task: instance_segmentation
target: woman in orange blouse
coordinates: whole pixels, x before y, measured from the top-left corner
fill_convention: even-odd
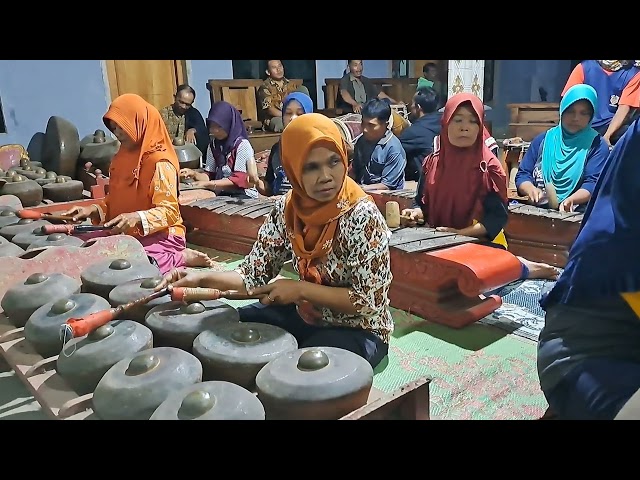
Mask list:
[[[186,248],[185,231],[178,204],[178,178],[179,164],[168,133],[158,110],[136,94],[125,94],[114,100],[103,120],[108,129],[114,133],[121,145],[110,166],[109,194],[103,199],[88,207],[74,207],[63,214],[73,216],[74,221],[81,221],[90,218],[94,224],[103,224],[110,229],[107,234],[125,234],[135,237],[140,241],[151,261],[157,265],[162,273],[181,266],[200,267],[212,266],[213,262],[206,254]],[[103,231],[81,236],[86,239],[106,235]]]

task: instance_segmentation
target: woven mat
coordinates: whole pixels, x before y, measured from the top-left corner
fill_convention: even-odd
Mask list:
[[[431,413],[435,419],[536,419],[542,416],[548,406],[539,386],[536,367],[536,344],[509,333],[504,320],[498,322],[499,328],[479,323],[460,329],[454,329],[427,322],[420,318],[391,307],[395,322],[395,331],[391,341],[389,356],[376,368],[373,386],[388,393],[420,377],[429,376],[434,379],[431,384]],[[543,284],[543,281],[527,281],[509,286],[501,291],[512,299],[526,291],[535,296],[533,285]],[[226,301],[231,305],[239,307],[255,301]],[[523,307],[517,306],[521,321],[525,314],[534,315]],[[225,269],[235,268],[241,260],[233,260],[226,265]],[[532,309],[536,308],[529,297],[529,303],[522,303]],[[294,278],[293,274],[283,271],[282,275]],[[507,318],[503,312],[496,318],[503,319]],[[503,305],[502,311],[508,311],[509,306]],[[524,331],[521,325],[520,337]]]

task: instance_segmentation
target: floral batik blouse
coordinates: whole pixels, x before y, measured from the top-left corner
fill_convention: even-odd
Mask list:
[[[369,331],[388,343],[393,329],[393,319],[389,310],[388,293],[392,279],[390,266],[389,241],[391,234],[381,213],[373,202],[365,199],[340,218],[331,251],[314,263],[322,278],[323,285],[348,288],[351,302],[356,308],[359,314],[351,315],[335,312],[323,307],[321,326],[334,326],[360,328]],[[277,200],[272,211],[259,230],[257,239],[251,251],[236,270],[243,277],[246,290],[265,285],[279,274],[285,262],[291,260],[298,274],[298,258],[294,255],[290,239],[294,233],[286,228],[284,211],[286,195]]]

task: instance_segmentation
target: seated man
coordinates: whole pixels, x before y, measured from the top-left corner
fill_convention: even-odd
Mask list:
[[[402,102],[398,102],[377,88],[370,79],[362,74],[363,70],[363,60],[348,60],[348,71],[342,78],[340,82],[338,95],[336,101],[336,108],[341,109],[346,112],[361,113],[362,107],[366,102],[372,99],[388,99],[393,104],[405,104]]]
[[[284,68],[280,60],[268,60],[266,72],[267,77],[259,89],[258,96],[263,112],[263,127],[265,131],[282,132],[284,128],[282,117],[283,114],[282,107],[283,100],[290,92],[299,91],[309,95],[308,89],[303,86],[297,88],[285,77]]]
[[[196,95],[195,89],[186,84],[179,85],[174,96],[174,103],[163,108],[159,111],[172,140],[177,137],[184,139],[185,142],[194,143],[205,157],[209,139],[209,134],[203,118],[201,114],[193,105]]]
[[[438,78],[438,67],[436,63],[428,62],[423,67],[423,76],[418,79],[417,89],[424,87],[430,87],[434,89],[438,95],[438,100],[440,103],[438,107],[444,106],[444,101],[447,97],[446,87]]]
[[[640,177],[640,122],[636,120],[616,144],[609,157],[595,187],[584,217],[581,229],[569,253],[568,262],[559,280],[541,303],[546,312],[545,325],[539,337],[537,365],[541,388],[552,410],[559,419],[596,420],[612,420],[640,387],[640,251],[638,247],[640,220],[637,209],[640,199],[638,184]]]
[[[442,115],[437,111],[440,100],[436,91],[430,87],[419,87],[410,106],[410,119],[413,123],[401,133],[398,137],[405,152],[407,161],[405,172],[405,181],[419,181],[424,158],[433,152],[434,140],[440,133]]]
[[[389,127],[391,108],[385,100],[372,99],[363,106],[362,113],[362,133],[355,143],[351,175],[354,180],[361,185],[364,191],[381,190],[395,190],[404,188],[404,173],[407,161],[405,152],[399,140],[392,132]]]

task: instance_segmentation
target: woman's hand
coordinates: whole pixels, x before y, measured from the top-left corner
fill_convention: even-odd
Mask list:
[[[413,209],[405,209],[401,211],[400,218],[400,222],[402,226],[412,227],[417,225],[419,223],[424,223],[424,216],[422,210],[419,208],[415,208]]]
[[[181,180],[190,179],[191,179],[195,178],[196,174],[197,173],[193,170],[188,168],[182,168],[184,169],[180,169],[179,175]]]
[[[460,232],[459,230],[451,227],[436,227],[436,231],[441,232],[446,232],[450,233],[459,234]]]
[[[72,217],[72,221],[76,222],[85,220],[98,212],[96,205],[90,205],[92,206],[84,207],[76,206],[60,214],[62,216]]]
[[[203,279],[203,272],[189,271],[182,269],[176,269],[174,268],[163,277],[163,281],[153,290],[157,292],[170,285],[174,287],[189,287],[193,288],[201,286]]]
[[[575,205],[573,201],[570,197],[566,199],[559,205],[559,211],[562,212],[573,212],[575,209],[577,205]]]
[[[197,187],[210,190],[214,192],[216,188],[215,181],[201,180],[199,181],[195,181],[191,182],[191,186],[193,187]]]
[[[285,279],[279,279],[272,283],[248,291],[249,295],[263,295],[260,301],[262,304],[269,305],[275,304],[280,305],[294,304],[302,301],[301,291],[303,282],[295,280]]]
[[[103,225],[106,227],[111,228],[111,232],[115,234],[124,233],[136,227],[141,224],[141,219],[138,213],[125,213],[117,216]]]
[[[539,204],[543,198],[544,197],[544,193],[540,188],[534,187],[528,193],[529,199],[535,204]]]

